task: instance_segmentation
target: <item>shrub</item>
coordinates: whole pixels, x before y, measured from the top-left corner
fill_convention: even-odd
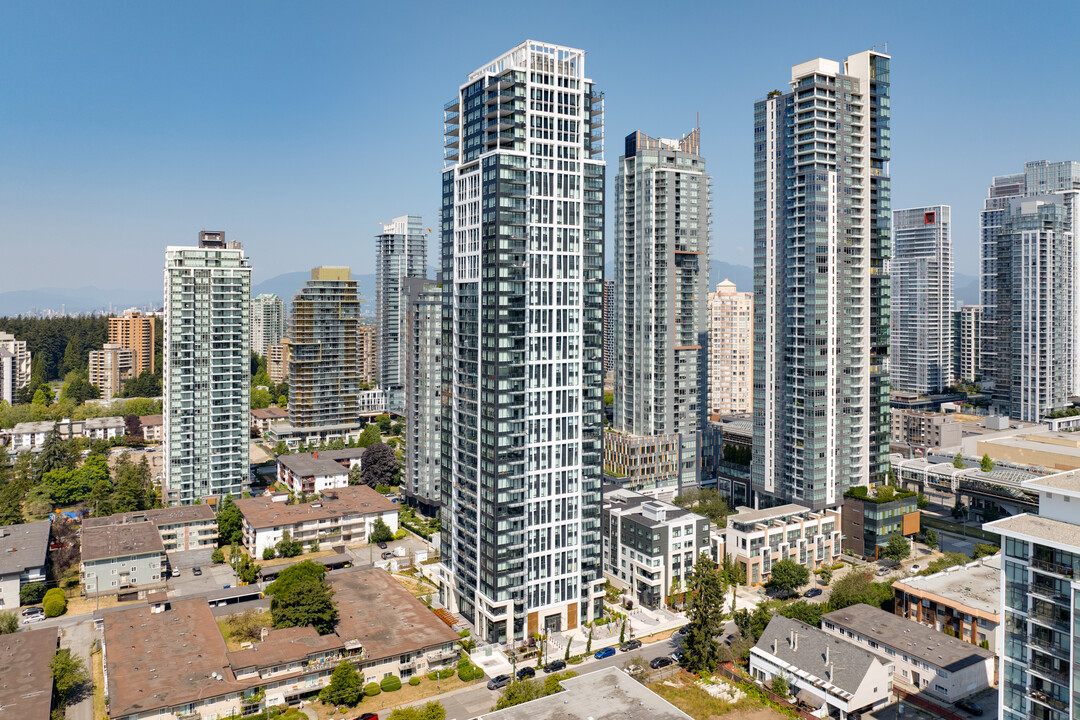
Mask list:
[[[224,555],[223,551],[220,547],[215,549],[212,553],[211,558],[212,563],[216,564],[220,564],[224,563]]]
[[[397,676],[389,676],[384,678],[383,678],[379,684],[382,691],[389,692],[400,690],[402,686],[401,679]]]
[[[382,692],[382,690],[379,683],[372,682],[364,686],[364,695],[370,697],[376,696]]]
[[[409,685],[412,686],[418,686],[421,682],[420,678],[418,676],[414,676],[409,679]]]
[[[67,601],[63,591],[58,588],[52,588],[45,593],[43,601],[43,610],[47,618],[57,617],[64,614],[67,608]]]
[[[566,662],[569,664],[580,664],[584,659],[584,655],[574,655],[569,658]]]
[[[403,529],[400,529],[395,532],[393,536],[395,540],[399,540],[405,538],[407,535],[407,531]]]
[[[25,605],[33,605],[42,601],[46,593],[46,586],[42,583],[29,583],[22,586],[20,590],[20,604]]]
[[[477,670],[471,663],[464,661],[459,663],[457,670],[458,678],[464,682],[470,681],[476,677]]]

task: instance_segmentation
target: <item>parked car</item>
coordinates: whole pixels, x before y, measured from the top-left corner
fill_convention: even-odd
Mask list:
[[[171,576],[174,577],[179,577],[181,573],[179,568],[178,568],[173,567],[171,571]]]
[[[982,716],[983,712],[982,708],[972,700],[967,698],[956,701],[955,706],[975,716]]]
[[[915,564],[910,567],[909,572],[912,574],[918,573],[921,570],[920,565],[916,564]]]
[[[633,639],[622,644],[619,648],[619,650],[625,652],[629,652],[638,649],[642,647],[642,642],[639,640]]]
[[[685,660],[685,654],[682,650],[677,650],[672,653],[670,657],[676,662],[681,663]]]
[[[22,624],[28,624],[35,623],[46,619],[43,609],[35,606],[24,609],[21,613],[22,617]]]
[[[823,594],[823,591],[819,588],[812,588],[804,593],[804,598],[810,598],[817,597]]]
[[[660,656],[650,660],[650,667],[653,669],[663,668],[673,664],[673,658],[666,656]]]
[[[381,560],[385,560],[389,559],[393,557],[393,552],[391,551],[384,551],[381,555]]]
[[[891,569],[887,568],[881,568],[877,573],[878,576],[883,576],[888,575],[891,571]]]
[[[499,675],[488,682],[487,686],[489,690],[497,690],[503,688],[511,682],[511,677],[508,675]]]
[[[358,717],[354,720],[379,720],[379,717],[377,713],[367,712],[369,713],[364,713]]]
[[[629,664],[624,669],[626,673],[632,676],[639,675],[645,671],[640,665],[634,664]]]
[[[527,678],[531,678],[535,677],[535,670],[532,666],[527,666],[519,669],[516,674],[518,680],[522,680]]]
[[[615,648],[608,647],[597,651],[593,654],[596,659],[602,659],[610,657],[615,655]]]
[[[551,662],[544,666],[543,670],[547,673],[557,672],[562,670],[566,668],[566,662],[562,660],[556,660]]]
[[[202,572],[201,568],[197,566],[193,567],[192,571],[193,575],[197,576],[201,576]]]
[[[381,541],[377,543],[377,546],[381,549],[385,550],[388,547],[386,542],[382,541]]]
[[[730,646],[732,645],[735,640],[735,635],[733,634],[729,634],[724,640],[725,645]]]
[[[679,628],[678,633],[679,635],[683,635],[683,636],[687,635],[689,631],[689,627],[688,625],[684,625]]]

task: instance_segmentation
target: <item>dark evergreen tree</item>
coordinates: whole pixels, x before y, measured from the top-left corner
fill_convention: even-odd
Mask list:
[[[689,580],[690,600],[688,608],[689,626],[685,644],[686,660],[686,667],[694,672],[713,671],[720,661],[720,644],[717,638],[722,634],[724,625],[722,613],[724,588],[722,579],[709,555],[703,553],[695,563]]]

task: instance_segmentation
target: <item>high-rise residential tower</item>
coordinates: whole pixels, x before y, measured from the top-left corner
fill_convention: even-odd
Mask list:
[[[983,381],[998,411],[1023,421],[1039,421],[1046,413],[1066,407],[1069,396],[1080,393],[1080,367],[1077,344],[1080,333],[1080,314],[1076,306],[1080,296],[1077,273],[1077,211],[1080,192],[1080,162],[1026,162],[1024,173],[994,177],[980,217]]]
[[[706,391],[707,304],[709,261],[709,180],[700,151],[700,134],[696,129],[680,139],[654,139],[639,131],[627,136],[616,182],[614,357],[614,431],[605,435],[604,472],[634,490],[673,492],[699,484],[699,434],[706,416]]]
[[[953,373],[957,383],[973,384],[981,379],[982,373],[980,338],[981,330],[982,308],[978,305],[965,305],[952,312],[953,342]]]
[[[293,299],[289,332],[289,404],[290,422],[301,428],[356,424],[358,420],[359,370],[357,361],[359,302],[356,283],[348,267],[317,267],[312,270],[311,277]]]
[[[377,363],[376,353],[377,341],[377,332],[374,326],[361,324],[358,328],[358,370],[360,384],[372,387],[377,384],[377,373],[376,369]]]
[[[89,368],[88,377],[90,384],[94,385],[99,388],[101,400],[110,400],[121,391],[124,381],[134,376],[134,351],[124,348],[119,343],[106,343],[101,350],[89,351]]]
[[[894,390],[923,394],[939,392],[953,383],[952,361],[953,347],[951,314],[953,310],[951,236],[951,209],[947,204],[893,211],[894,252],[889,273],[892,286],[892,306],[889,361],[891,386]]]
[[[443,500],[443,603],[474,621],[476,632],[487,641],[502,642],[536,633],[570,629],[601,615],[603,591],[601,564],[602,341],[604,172],[602,127],[603,97],[585,73],[585,53],[581,50],[528,40],[470,73],[444,111],[445,141],[441,221],[443,304]]]
[[[742,414],[751,412],[753,405],[753,293],[738,291],[734,283],[726,279],[717,285],[716,292],[708,294],[708,414],[714,415]]]
[[[16,402],[16,393],[22,388],[30,383],[32,372],[32,354],[27,348],[26,341],[18,340],[10,333],[0,332],[0,401],[4,401],[13,406]]]
[[[615,316],[615,284],[613,280],[605,279],[604,284],[603,313],[603,369],[605,374],[614,372]]]
[[[146,371],[154,372],[156,367],[155,356],[155,321],[153,317],[143,315],[139,310],[129,309],[119,317],[109,317],[108,322],[108,343],[119,344],[122,348],[130,350],[134,353],[134,366],[133,371],[136,376]]]
[[[818,58],[793,67],[789,92],[774,91],[755,104],[754,137],[755,159],[754,427],[752,486],[759,506],[790,501],[817,509],[839,506],[847,488],[887,480],[890,421],[888,370],[889,304],[888,261],[891,251],[889,56],[870,49],[841,62]]]
[[[438,282],[419,278],[407,278],[405,292],[407,370],[405,374],[406,426],[406,461],[404,494],[411,504],[417,505],[428,515],[434,514],[441,505],[442,391],[441,381],[442,345],[442,291]]]
[[[377,383],[387,394],[388,407],[393,413],[404,414],[406,316],[404,310],[405,279],[412,277],[424,278],[427,274],[427,233],[419,216],[408,215],[395,218],[390,223],[383,223],[383,232],[376,236],[376,290],[377,338],[376,349]]]
[[[267,356],[271,345],[279,344],[285,333],[285,305],[283,299],[274,294],[263,293],[252,299],[252,316],[251,323],[252,351],[261,356]]]
[[[198,247],[171,246],[166,249],[165,284],[163,433],[165,441],[165,477],[164,498],[168,504],[190,504],[203,497],[230,494],[239,498],[249,485],[250,381],[250,308],[251,268],[239,242],[226,242],[224,232],[200,232]]]

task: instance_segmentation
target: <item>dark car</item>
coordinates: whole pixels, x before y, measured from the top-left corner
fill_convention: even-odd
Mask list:
[[[635,650],[641,648],[642,644],[640,640],[633,639],[622,644],[619,648],[620,651],[627,652]]]
[[[672,653],[670,657],[675,661],[679,663],[683,662],[685,658],[685,654],[682,650],[677,650]]]
[[[732,645],[735,640],[735,635],[733,634],[729,634],[724,640],[725,645],[730,646]]]
[[[503,688],[511,682],[511,676],[507,675],[499,675],[488,682],[487,686],[489,690],[497,690]]]
[[[377,545],[380,549],[384,549],[384,550],[388,547],[386,542],[382,541],[381,541],[377,543]]]
[[[667,656],[661,656],[655,658],[650,661],[650,667],[653,669],[659,669],[670,665],[674,662],[672,658]]]
[[[804,593],[804,598],[810,598],[817,597],[823,594],[823,591],[819,588],[812,588]]]
[[[599,650],[594,653],[594,659],[602,659],[610,657],[615,655],[615,649],[610,647]]]
[[[679,628],[678,633],[680,635],[687,635],[689,631],[689,627],[688,625],[684,625]]]
[[[201,568],[196,566],[192,570],[193,575],[197,576],[201,576],[202,572]]]
[[[955,706],[975,716],[982,716],[983,712],[982,708],[972,700],[966,698],[960,700],[955,703]]]
[[[560,671],[566,668],[566,662],[562,660],[555,660],[545,665],[543,669],[546,673],[550,673]]]
[[[534,678],[536,673],[534,667],[527,666],[517,670],[516,676],[518,680],[522,680],[528,678]]]

